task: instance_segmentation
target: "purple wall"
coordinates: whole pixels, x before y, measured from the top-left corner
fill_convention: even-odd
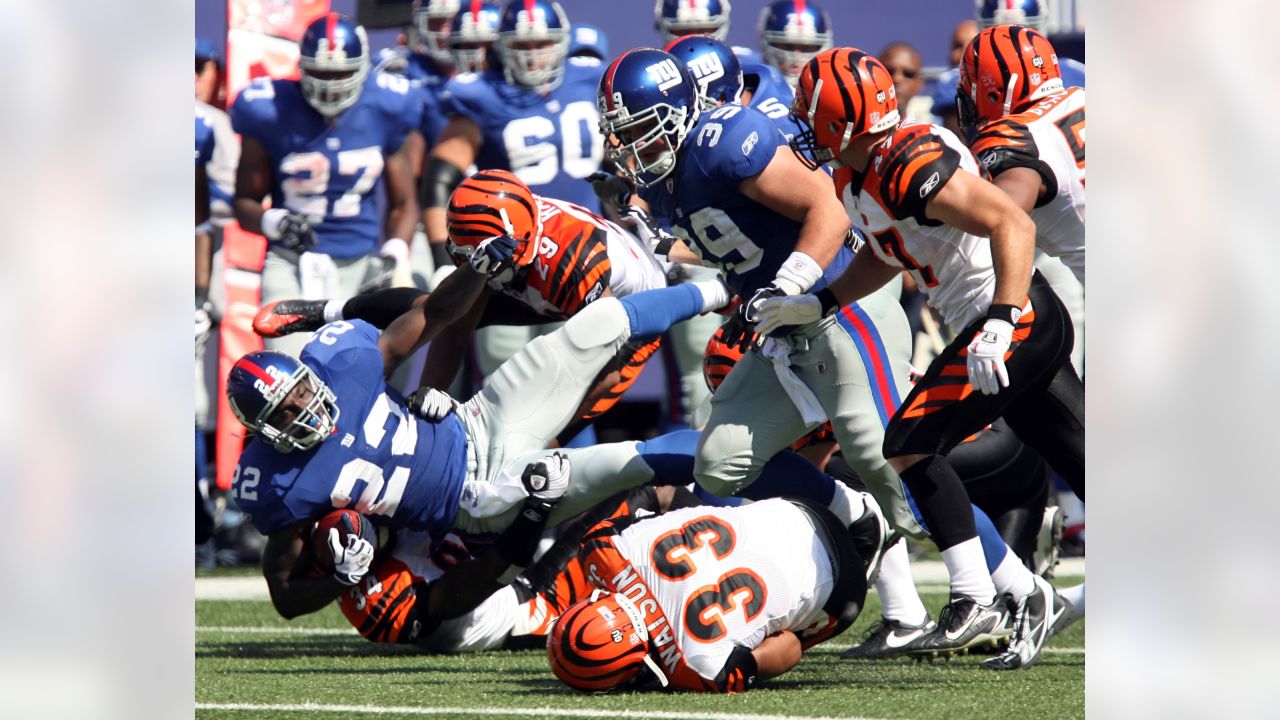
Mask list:
[[[973,15],[973,3],[969,0],[828,0],[824,5],[833,19],[836,45],[853,45],[875,53],[891,41],[904,40],[919,48],[927,65],[945,64],[951,30],[958,22]],[[629,47],[658,45],[660,41],[653,27],[653,3],[649,0],[619,0],[609,3],[598,0],[560,0],[570,19],[592,23],[604,29],[614,54]],[[766,0],[737,0],[734,4],[729,40],[734,44],[757,48],[756,22]],[[195,0],[196,34],[210,37],[220,48],[225,42],[226,18],[226,0]],[[376,49],[395,43],[396,30],[372,30],[369,36]],[[332,0],[332,8],[347,13],[354,13],[357,0]]]

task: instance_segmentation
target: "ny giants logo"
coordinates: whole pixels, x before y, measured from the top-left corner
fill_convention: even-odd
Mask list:
[[[680,84],[681,78],[678,68],[673,60],[667,59],[649,66],[645,69],[654,80],[658,81],[658,90],[664,93],[675,86]]]
[[[719,56],[713,53],[709,53],[693,59],[687,66],[694,78],[705,85],[724,76],[725,72],[722,61]]]

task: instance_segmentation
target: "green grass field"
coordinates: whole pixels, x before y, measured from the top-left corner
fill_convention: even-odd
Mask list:
[[[1078,718],[1084,716],[1084,622],[1077,623],[1053,640],[1038,665],[1025,671],[998,673],[979,667],[982,655],[919,664],[907,659],[859,663],[839,660],[838,653],[858,640],[880,614],[875,592],[868,596],[868,608],[850,631],[809,652],[794,671],[742,696],[714,696],[652,692],[586,696],[568,690],[551,675],[544,654],[535,650],[432,657],[409,649],[374,645],[358,637],[335,607],[291,622],[281,619],[266,601],[198,601],[196,608],[196,715],[202,718],[416,718],[425,716],[454,718],[543,717],[703,719],[836,717],[841,718]],[[944,592],[923,594],[934,617],[945,600]],[[1073,585],[1082,578],[1059,578],[1057,585]]]

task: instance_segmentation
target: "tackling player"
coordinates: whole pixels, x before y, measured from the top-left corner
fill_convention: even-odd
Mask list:
[[[837,48],[815,57],[802,72],[793,110],[811,131],[793,142],[798,156],[839,161],[835,186],[850,215],[872,240],[841,277],[815,295],[769,298],[760,309],[760,331],[823,317],[844,303],[872,293],[906,268],[950,326],[965,329],[936,359],[896,411],[885,433],[884,452],[912,493],[951,574],[953,598],[924,647],[950,648],[1004,620],[985,569],[964,486],[944,455],[962,440],[1002,415],[1022,440],[1037,450],[1082,498],[1084,492],[1083,387],[1067,361],[1073,337],[1064,307],[1033,268],[1035,225],[1005,194],[983,179],[969,151],[952,133],[938,126],[899,122],[891,76],[877,59],[857,49]],[[984,664],[997,670],[1031,665],[1065,613],[1064,600],[1042,586],[1019,607],[1015,637],[1008,652]]]
[[[975,157],[990,174],[995,185],[1005,191],[1036,222],[1036,245],[1048,255],[1059,258],[1083,285],[1085,281],[1085,232],[1086,104],[1084,88],[1064,88],[1057,55],[1047,38],[1034,30],[1015,25],[1000,25],[982,30],[964,49],[956,93],[960,124],[977,128],[977,138],[971,146]]]
[[[703,114],[695,83],[678,59],[659,50],[643,49],[627,52],[611,64],[598,89],[603,129],[613,137],[609,153],[640,188],[640,196],[661,216],[671,219],[676,234],[708,264],[723,269],[733,290],[744,299],[745,321],[755,321],[753,310],[762,298],[778,294],[798,294],[823,285],[845,267],[853,256],[843,242],[850,225],[825,179],[810,172],[797,159],[772,121],[758,110],[730,103]],[[754,482],[766,461],[829,417],[848,458],[895,526],[913,536],[923,534],[906,505],[899,480],[881,454],[883,424],[896,392],[905,392],[910,343],[895,287],[890,287],[835,316],[789,329],[738,364],[712,400],[710,417],[701,438],[694,474],[701,486],[719,496],[731,495]]]
[[[866,568],[846,527],[826,509],[800,501],[769,499],[738,507],[689,508],[641,522],[619,519],[605,521],[590,531],[581,545],[581,563],[588,579],[609,594],[573,605],[558,619],[548,638],[547,651],[554,674],[569,686],[586,691],[606,691],[622,685],[654,682],[668,688],[700,692],[741,693],[796,666],[804,650],[844,631],[860,614],[867,593]]]
[[[230,110],[234,127],[243,136],[234,203],[235,217],[246,231],[264,234],[270,243],[263,270],[262,301],[295,297],[349,297],[384,269],[372,259],[379,255],[388,263],[408,262],[408,244],[418,217],[406,147],[417,132],[412,126],[416,106],[403,85],[368,78],[370,48],[363,28],[338,13],[329,13],[310,23],[300,42],[300,81],[260,78],[244,88]],[[270,348],[300,349],[305,337],[269,340]],[[386,186],[389,202],[386,228],[376,199]],[[269,195],[272,209],[264,210],[262,201]]]

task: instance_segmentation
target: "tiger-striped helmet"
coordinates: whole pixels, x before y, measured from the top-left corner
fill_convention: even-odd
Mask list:
[[[446,215],[449,252],[459,264],[466,261],[482,241],[500,235],[507,235],[516,239],[515,262],[517,266],[526,266],[534,260],[542,233],[542,225],[537,197],[515,174],[505,170],[482,170],[464,180],[454,191],[450,197]]]
[[[1020,25],[1005,24],[984,29],[970,41],[962,53],[956,91],[957,109],[961,125],[971,126],[995,120],[1009,114],[1019,112],[1043,97],[1064,89],[1058,58],[1052,45],[1040,32]]]
[[[615,594],[606,594],[601,597],[585,600],[570,607],[558,618],[547,640],[547,653],[554,674],[570,687],[586,692],[606,692],[634,678],[646,663],[650,642],[641,613],[628,598]]]
[[[709,339],[704,352],[703,365],[703,371],[704,379],[710,392],[714,393],[734,366],[743,358],[744,352],[741,346],[731,345],[727,342],[728,330],[733,321],[731,320],[717,329]]]
[[[810,156],[819,163],[829,162],[847,148],[854,139],[867,134],[876,134],[895,128],[899,121],[896,95],[891,74],[878,59],[857,48],[831,48],[818,54],[801,71],[792,107],[792,114],[807,126],[807,130],[793,139],[791,145],[804,162]]]

